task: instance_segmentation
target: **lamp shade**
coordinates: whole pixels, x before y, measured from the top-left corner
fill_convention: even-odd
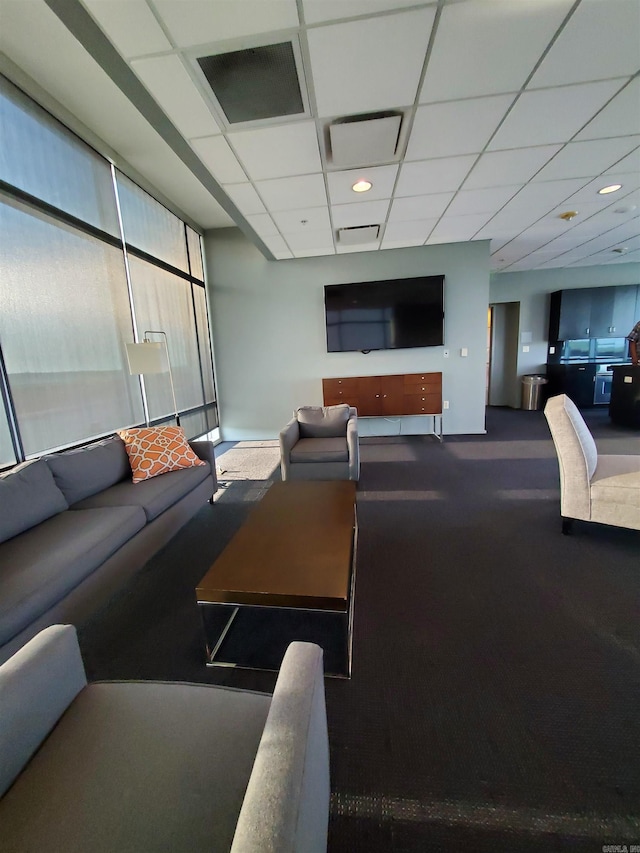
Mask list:
[[[165,348],[164,343],[144,342],[142,343],[126,343],[126,348],[130,374],[144,374],[161,373],[166,371],[168,367],[165,355]]]

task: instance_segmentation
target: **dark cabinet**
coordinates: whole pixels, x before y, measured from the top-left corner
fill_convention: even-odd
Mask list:
[[[558,291],[551,294],[551,303],[549,341],[562,340],[572,340],[590,337],[591,308],[592,296],[590,290],[577,289],[573,290]]]
[[[622,365],[613,367],[613,380],[609,410],[609,414],[613,422],[619,425],[640,429],[640,366]]]
[[[634,323],[638,287],[634,285],[605,288],[596,288],[591,310],[591,337],[625,337],[631,329]]]
[[[636,320],[640,287],[635,285],[611,287],[582,288],[551,293],[549,332],[549,341],[582,339],[589,338],[625,337],[633,326]]]
[[[553,396],[564,393],[580,408],[594,406],[594,396],[597,364],[593,363],[583,364],[547,364],[547,396]]]

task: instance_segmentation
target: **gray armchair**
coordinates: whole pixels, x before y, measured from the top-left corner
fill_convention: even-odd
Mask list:
[[[200,851],[234,853],[326,853],[329,806],[329,755],[321,648],[311,643],[293,642],[287,650],[272,695],[213,685],[143,681],[87,683],[74,627],[57,625],[45,629],[0,667],[0,848],[7,851],[64,851],[68,853],[122,853],[126,851]]]
[[[295,410],[293,418],[280,433],[281,469],[283,480],[358,480],[360,469],[357,423],[357,410],[345,404],[326,407],[302,407]]]

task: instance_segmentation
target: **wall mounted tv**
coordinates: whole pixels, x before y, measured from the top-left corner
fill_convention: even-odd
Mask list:
[[[324,287],[327,352],[359,351],[436,346],[444,344],[444,275],[330,285]]]

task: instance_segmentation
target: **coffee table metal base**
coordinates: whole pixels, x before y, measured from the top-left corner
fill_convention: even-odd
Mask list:
[[[295,481],[274,483],[211,567],[195,590],[203,621],[208,665],[278,670],[288,645],[295,640],[313,642],[324,648],[325,674],[350,677],[357,538],[356,484],[352,481]]]
[[[329,676],[349,678],[351,674],[351,645],[352,623],[351,606],[347,613],[340,612],[224,604],[200,603],[206,646],[207,666],[241,668],[271,671],[278,671],[288,645],[295,640],[313,642],[323,647],[325,674]]]

